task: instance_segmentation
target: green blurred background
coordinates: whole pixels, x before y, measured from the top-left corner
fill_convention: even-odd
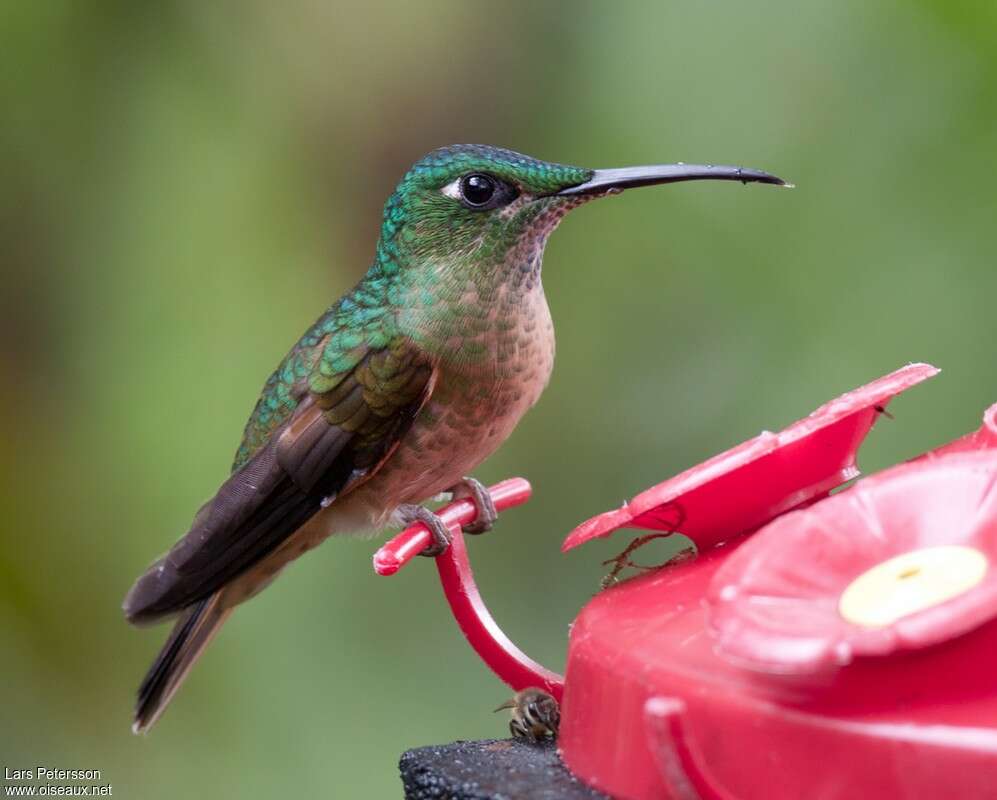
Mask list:
[[[835,395],[913,360],[932,361],[945,373],[893,405],[896,421],[878,426],[865,449],[863,467],[877,469],[977,427],[982,408],[997,399],[995,360],[997,101],[997,6],[987,2],[668,3],[188,3],[7,2],[0,11],[0,226],[3,243],[0,530],[0,764],[101,769],[119,797],[397,797],[396,757],[410,746],[505,734],[504,720],[490,711],[509,694],[474,657],[447,614],[431,563],[420,561],[392,580],[373,576],[370,541],[332,541],[291,568],[278,584],[235,614],[158,727],[145,739],[128,732],[133,690],[167,631],[130,629],[118,603],[137,574],[187,528],[194,511],[223,478],[261,382],[304,328],[363,273],[372,252],[382,203],[408,164],[436,145],[462,141],[493,142],[545,158],[596,167],[676,160],[736,163],[768,169],[799,184],[795,192],[704,183],[630,192],[571,214],[548,247],[544,280],[557,327],[559,356],[551,387],[512,438],[477,474],[488,482],[519,473],[534,482],[535,498],[471,547],[482,590],[499,622],[528,653],[562,669],[568,626],[626,536],[561,556],[559,542],[576,523],[758,431],[779,428]]]

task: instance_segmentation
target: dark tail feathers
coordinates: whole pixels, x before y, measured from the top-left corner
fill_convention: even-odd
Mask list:
[[[229,614],[231,609],[220,608],[220,595],[216,594],[193,605],[180,614],[169,637],[144,678],[139,688],[132,732],[142,733],[149,729],[163,712],[200,654]]]

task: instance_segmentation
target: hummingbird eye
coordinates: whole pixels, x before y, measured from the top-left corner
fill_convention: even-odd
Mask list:
[[[496,191],[496,182],[490,176],[478,173],[463,176],[460,182],[460,192],[462,200],[471,207],[479,208],[487,205],[492,199]]]
[[[484,210],[496,208],[512,201],[517,195],[516,190],[508,184],[490,175],[482,173],[472,173],[462,176],[457,183],[457,192],[458,198],[466,207],[476,210]]]

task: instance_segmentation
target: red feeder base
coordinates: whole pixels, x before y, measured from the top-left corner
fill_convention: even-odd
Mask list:
[[[981,429],[914,461],[865,479],[829,498],[826,491],[854,470],[854,452],[890,397],[935,372],[916,364],[840,398],[780,434],[761,437],[643,493],[625,506],[581,525],[566,541],[567,548],[626,526],[680,530],[696,542],[699,556],[605,590],[585,607],[571,628],[559,745],[565,764],[584,781],[616,798],[732,800],[997,798],[997,563],[997,405],[987,411]]]

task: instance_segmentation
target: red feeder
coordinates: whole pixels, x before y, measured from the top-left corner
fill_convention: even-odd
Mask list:
[[[997,421],[997,404],[988,410],[978,431],[827,497],[830,490],[856,476],[855,452],[891,397],[938,372],[928,365],[911,365],[834,401],[778,434],[766,433],[639,495],[626,505],[580,525],[565,541],[564,550],[624,527],[681,532],[696,542],[698,557],[604,590],[583,609],[571,629],[559,744],[564,761],[581,779],[617,798],[889,798],[997,797],[997,679],[989,662],[997,637]],[[523,656],[498,630],[480,602],[461,546],[448,556],[457,569],[439,569],[452,606],[474,648],[511,687],[546,686],[559,695],[559,678]],[[491,623],[468,626],[468,614]]]

